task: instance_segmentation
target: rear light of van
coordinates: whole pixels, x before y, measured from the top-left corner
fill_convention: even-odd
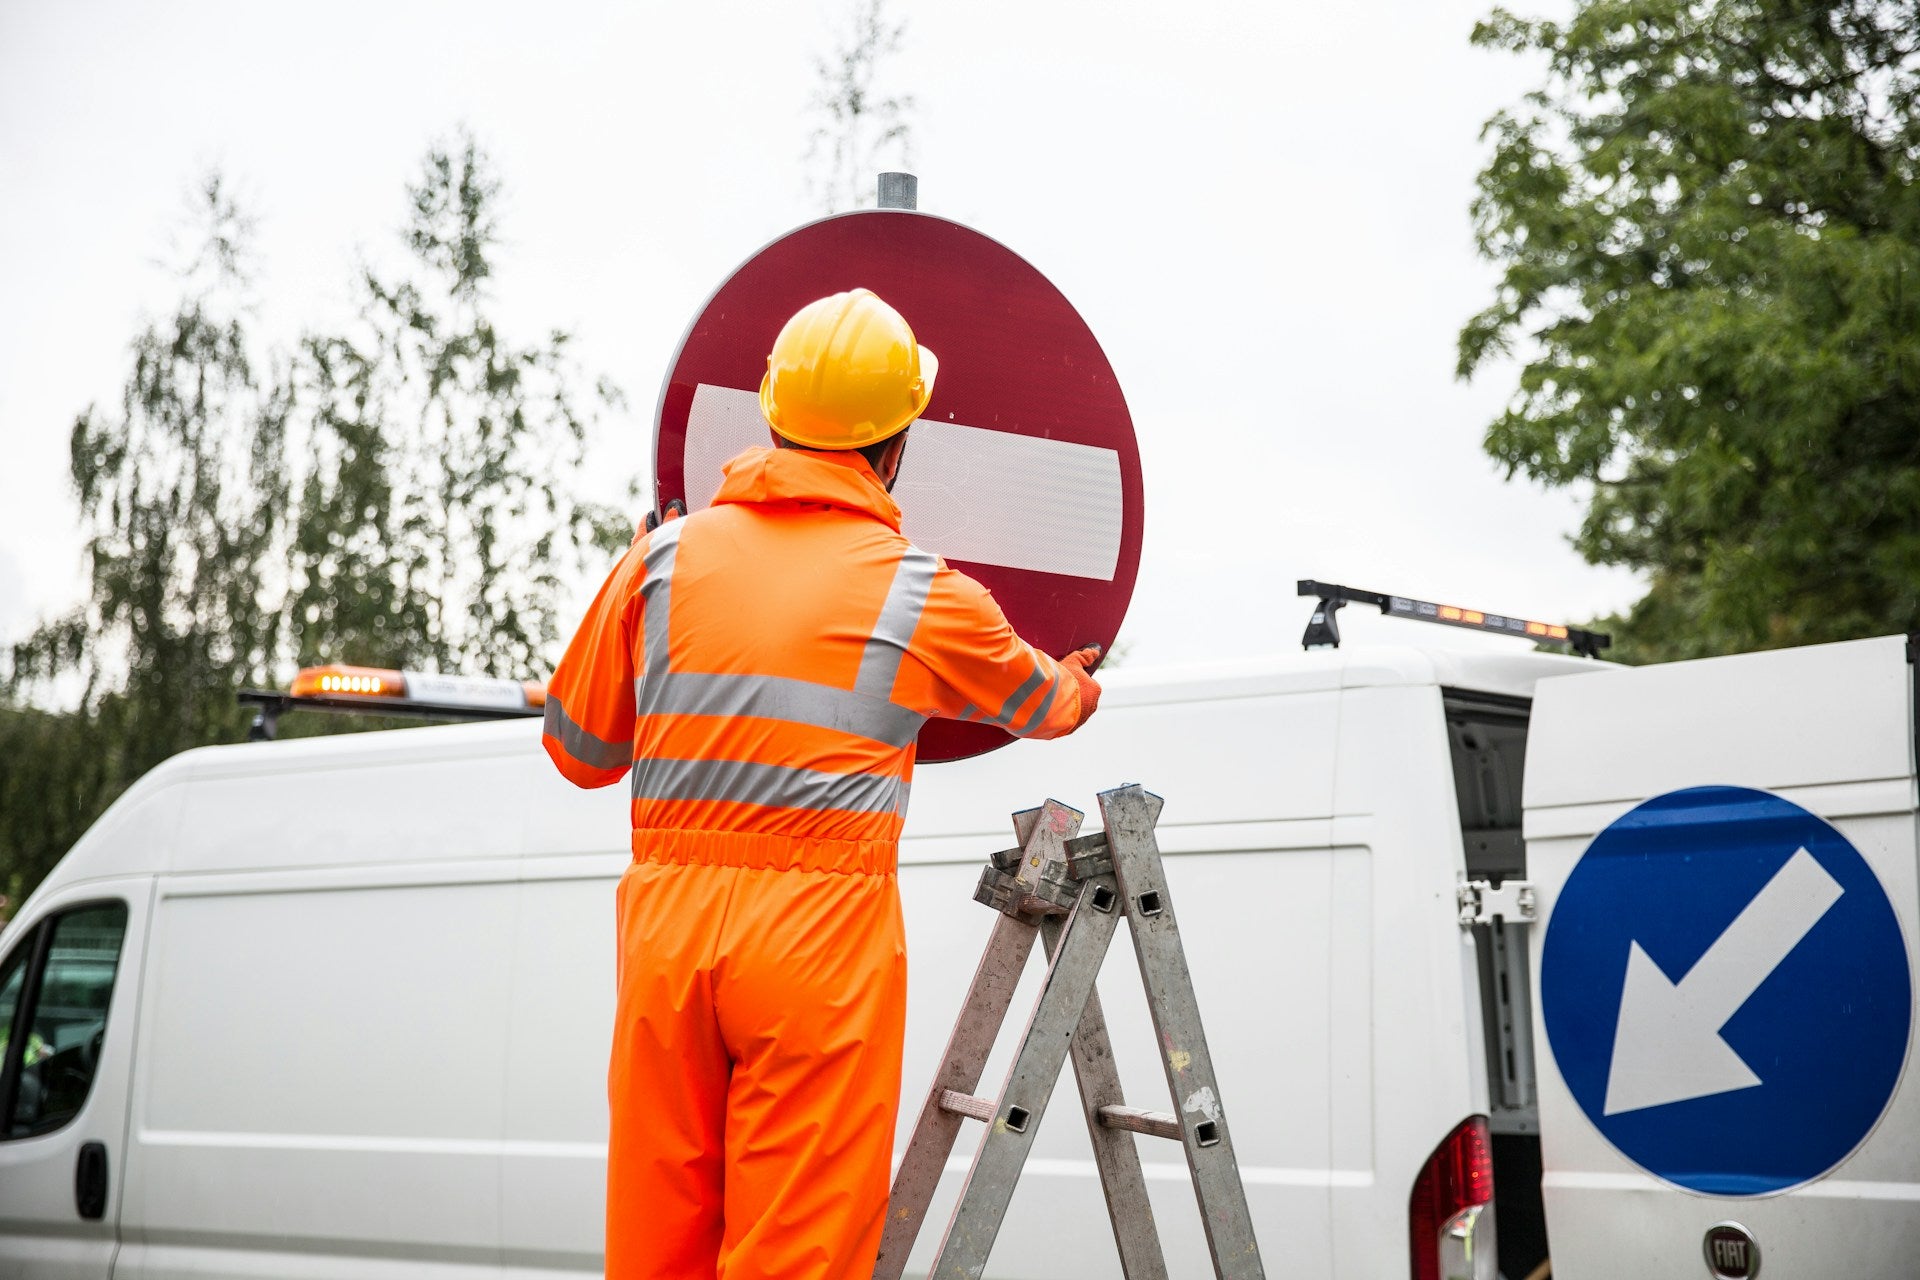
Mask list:
[[[1462,1122],[1436,1148],[1416,1177],[1409,1207],[1412,1280],[1493,1280],[1497,1276],[1492,1214],[1493,1174],[1486,1117],[1475,1115]]]

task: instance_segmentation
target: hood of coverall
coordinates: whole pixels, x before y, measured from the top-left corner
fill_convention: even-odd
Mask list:
[[[738,455],[723,466],[724,479],[712,504],[735,503],[762,504],[786,502],[817,503],[866,513],[900,531],[902,511],[862,455],[854,451],[812,451],[755,447]]]

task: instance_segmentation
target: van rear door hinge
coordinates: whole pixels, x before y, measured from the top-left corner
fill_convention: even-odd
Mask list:
[[[1463,927],[1492,923],[1494,919],[1501,918],[1512,924],[1532,923],[1537,917],[1535,886],[1529,881],[1509,879],[1496,886],[1492,882],[1484,880],[1469,880],[1462,875],[1457,886],[1458,921]]]

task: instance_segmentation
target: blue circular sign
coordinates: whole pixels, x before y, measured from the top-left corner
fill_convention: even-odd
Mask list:
[[[1912,1020],[1912,988],[1906,944],[1892,904],[1867,861],[1833,826],[1804,808],[1764,791],[1717,786],[1673,791],[1639,805],[1598,834],[1558,894],[1543,943],[1540,994],[1543,1021],[1558,1069],[1579,1107],[1613,1146],[1646,1171],[1687,1189],[1725,1197],[1763,1195],[1816,1179],[1843,1161],[1876,1125],[1902,1075]]]

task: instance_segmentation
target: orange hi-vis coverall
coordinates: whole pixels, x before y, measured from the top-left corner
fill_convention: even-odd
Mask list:
[[[895,871],[919,728],[930,715],[985,720],[1030,738],[1064,735],[1081,721],[1081,676],[1021,641],[985,589],[902,536],[899,509],[859,453],[754,449],[730,461],[712,507],[638,537],[603,587],[549,684],[544,745],[564,775],[581,786],[610,785],[632,769],[633,862],[617,888],[618,994],[611,1067],[606,1276],[613,1280],[867,1277],[883,1227],[900,1082],[905,986],[904,936]]]

